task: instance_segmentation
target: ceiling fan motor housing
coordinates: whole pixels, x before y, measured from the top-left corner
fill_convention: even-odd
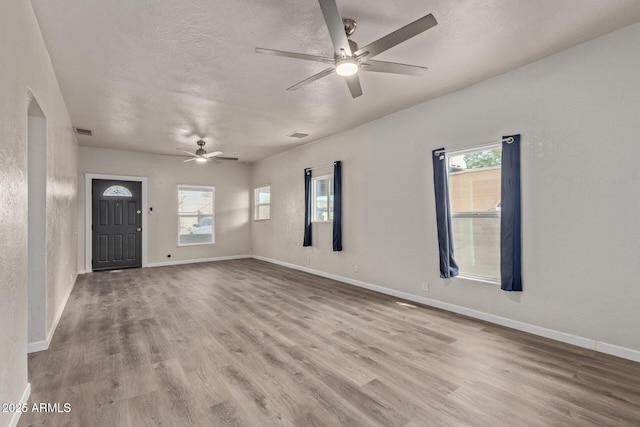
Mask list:
[[[197,144],[199,147],[195,154],[199,156],[202,156],[207,153],[205,149],[203,148],[206,143],[203,139],[197,141]]]

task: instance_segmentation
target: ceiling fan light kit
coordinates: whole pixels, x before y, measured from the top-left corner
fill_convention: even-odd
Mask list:
[[[355,20],[341,17],[337,7],[336,0],[318,0],[334,49],[334,58],[261,48],[256,48],[255,53],[287,57],[325,63],[334,66],[318,73],[288,88],[287,90],[296,90],[326,76],[334,73],[344,78],[353,98],[363,95],[358,74],[359,70],[365,71],[417,76],[422,74],[426,71],[425,67],[390,62],[376,61],[371,58],[437,25],[437,21],[433,15],[429,14],[359,49],[357,43],[348,38],[356,31],[357,25]]]
[[[349,76],[353,75],[357,73],[359,68],[359,64],[357,60],[351,57],[348,57],[343,59],[336,61],[336,74],[343,76]]]

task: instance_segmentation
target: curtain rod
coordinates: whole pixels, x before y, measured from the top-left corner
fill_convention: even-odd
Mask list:
[[[489,142],[469,147],[459,150],[451,150],[454,151],[461,151],[470,150],[476,148],[480,148],[484,146],[506,142],[506,143],[510,144],[514,142],[514,138],[512,137],[507,137],[507,138],[499,140],[500,141]],[[434,152],[434,155],[438,156],[446,153],[450,151],[448,150],[438,150]]]
[[[305,168],[305,171],[309,171],[317,169],[325,168],[330,166],[334,166],[336,162],[335,160],[334,162],[327,164],[320,165],[311,167]]]

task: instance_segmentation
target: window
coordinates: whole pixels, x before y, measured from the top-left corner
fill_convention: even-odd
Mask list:
[[[312,178],[312,213],[313,211],[312,221],[317,222],[322,222],[333,221],[333,204],[334,200],[333,189],[333,175],[326,175]]]
[[[178,217],[179,221],[178,234],[178,245],[210,244],[214,242],[214,187],[186,185],[178,185]]]
[[[132,197],[132,194],[129,189],[123,186],[119,185],[114,185],[109,187],[103,192],[103,196],[120,197]]]
[[[270,219],[270,184],[265,186],[259,187],[254,189],[254,220],[257,221],[262,220],[266,220]]]
[[[460,269],[460,276],[495,282],[500,281],[500,213],[501,191],[501,145],[495,145],[477,149],[447,153],[449,200],[451,214],[455,259]]]

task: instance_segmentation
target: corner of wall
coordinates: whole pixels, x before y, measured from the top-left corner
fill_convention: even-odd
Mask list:
[[[27,405],[28,400],[30,396],[31,390],[31,384],[27,383],[24,391],[23,392],[19,402],[15,402],[20,405]],[[22,412],[15,411],[13,414],[9,422],[8,427],[16,427],[18,424],[21,417]]]

